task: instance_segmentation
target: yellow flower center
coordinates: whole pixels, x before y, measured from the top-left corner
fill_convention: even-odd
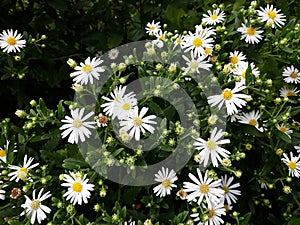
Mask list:
[[[139,117],[135,117],[133,120],[134,127],[135,126],[141,126],[143,122],[141,118]]]
[[[9,39],[8,37],[6,41],[8,45],[13,46],[17,43],[17,40],[13,37],[9,37]]]
[[[226,100],[230,100],[232,98],[233,94],[230,89],[225,89],[222,94],[224,99]]]
[[[204,52],[205,52],[206,55],[212,54],[210,53],[212,52],[210,48],[205,48]]]
[[[196,37],[193,42],[193,44],[195,47],[199,47],[202,46],[202,39],[198,37]]]
[[[292,72],[290,75],[291,78],[296,79],[298,75],[296,74],[298,73]]]
[[[151,26],[150,29],[151,31],[152,29],[152,31],[156,29],[156,27],[155,26]]]
[[[223,194],[228,194],[229,192],[229,188],[227,186],[223,186],[222,189],[223,189],[225,193]]]
[[[126,103],[122,105],[122,109],[127,111],[128,110],[130,109],[130,104],[128,103]]]
[[[251,36],[253,36],[254,35],[256,31],[255,28],[251,27],[249,27],[248,29],[247,27],[246,33]]]
[[[255,119],[251,119],[249,122],[249,125],[256,126],[257,125],[257,121]]]
[[[76,128],[80,128],[82,126],[82,122],[78,117],[76,120],[75,118],[73,122],[72,123],[73,127]]]
[[[28,168],[22,167],[21,167],[17,173],[17,177],[22,180],[25,180],[26,179],[28,174],[27,169]]]
[[[6,156],[6,151],[3,149],[1,149],[0,152],[0,157],[2,157]]]
[[[280,131],[285,133],[287,130],[287,128],[282,126],[278,128],[279,131],[280,129]]]
[[[241,75],[244,80],[246,77],[246,71],[243,71]]]
[[[273,19],[276,18],[277,14],[273,11],[269,11],[267,14],[269,18]]]
[[[82,67],[82,71],[87,74],[91,72],[92,68],[90,65],[86,65]]]
[[[230,58],[230,62],[233,64],[237,64],[239,60],[237,56],[233,56]]]
[[[72,190],[75,192],[79,192],[78,193],[82,191],[83,187],[81,183],[76,181],[77,182],[74,182],[72,186]]]
[[[199,187],[200,192],[203,194],[207,194],[209,191],[209,186],[206,184],[201,184]]]
[[[166,189],[168,189],[171,185],[171,181],[168,179],[167,179],[162,182],[162,186]]]
[[[33,210],[37,210],[40,206],[40,201],[38,200],[33,200],[30,204],[31,209]]]
[[[296,169],[297,166],[295,162],[291,161],[288,163],[288,167],[293,170]]]
[[[211,218],[215,216],[215,212],[214,209],[209,209],[208,212],[208,217]]]
[[[181,39],[177,39],[176,42],[177,44],[181,44],[182,40],[181,42]]]
[[[295,93],[291,91],[288,91],[286,94],[287,97],[290,97],[295,96]]]
[[[163,35],[162,34],[159,38],[160,40],[165,41],[165,36]]]
[[[218,16],[214,14],[209,17],[213,20],[215,20],[219,17]]]
[[[190,62],[190,68],[196,70],[198,67],[198,62],[195,60],[194,60]]]
[[[216,145],[215,141],[211,140],[208,140],[206,143],[206,148],[209,150],[215,150],[216,146]]]

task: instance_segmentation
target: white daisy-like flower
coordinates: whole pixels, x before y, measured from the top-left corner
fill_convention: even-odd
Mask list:
[[[246,80],[246,76],[247,70],[249,66],[249,63],[247,62],[242,62],[238,64],[231,70],[231,73],[239,77],[240,77],[241,80],[238,82],[241,83],[243,85],[245,85]],[[250,65],[251,73],[256,77],[258,77],[260,75],[260,71],[255,67],[254,63],[251,63]]]
[[[121,101],[115,102],[114,106],[113,113],[112,117],[114,118],[115,116],[120,120],[127,119],[130,114],[137,106],[137,99],[133,97],[124,97],[119,100]]]
[[[285,68],[282,74],[283,77],[285,77],[284,80],[286,83],[296,83],[294,84],[300,83],[300,74],[299,70],[292,65],[289,67]]]
[[[187,67],[185,68],[184,75],[188,73],[188,72],[195,73],[195,72],[199,73],[199,69],[210,70],[210,69],[212,66],[206,59],[205,61],[206,56],[203,56],[195,58],[192,52],[191,53],[191,59],[188,58],[184,55],[181,56],[186,60]]]
[[[296,89],[298,88],[292,88],[294,89],[287,87],[282,87],[280,90],[280,96],[284,98],[293,97],[293,96],[297,96],[297,95],[299,92],[300,91]]]
[[[201,162],[203,162],[203,166],[206,167],[209,163],[210,160],[215,168],[218,166],[218,162],[222,163],[223,158],[228,158],[230,154],[231,153],[227,150],[219,146],[221,145],[230,143],[230,139],[222,139],[224,135],[225,132],[221,131],[223,130],[217,130],[216,126],[212,132],[209,139],[207,141],[201,138],[197,138],[193,145],[194,145],[196,149],[200,151],[201,158],[202,158]]]
[[[17,53],[15,52],[20,52],[22,48],[24,48],[26,44],[26,41],[21,39],[22,37],[22,35],[17,33],[19,32],[16,29],[15,32],[11,29],[12,30],[4,30],[0,35],[0,46],[3,52],[7,52],[8,53],[12,52]]]
[[[260,117],[260,115],[259,111],[257,111],[253,110],[253,111],[247,113],[243,112],[241,116],[239,116],[239,121],[237,122],[241,123],[251,125],[258,129],[261,132],[263,132],[263,128],[261,127],[259,127],[259,125],[258,121]]]
[[[220,202],[216,204],[209,202],[208,201],[207,206],[204,206],[203,209],[206,213],[207,212],[208,219],[204,221],[201,221],[200,214],[198,213],[194,213],[190,215],[192,217],[194,222],[198,222],[197,225],[219,225],[224,223],[223,219],[221,219],[222,214],[223,215],[226,215],[226,209],[224,208],[224,204],[221,202]]]
[[[131,138],[134,136],[136,141],[140,141],[140,132],[145,133],[147,129],[150,133],[154,133],[155,128],[149,124],[156,124],[156,121],[152,121],[157,117],[155,115],[151,115],[144,117],[148,110],[148,108],[147,107],[143,107],[140,112],[139,114],[138,109],[136,106],[131,112],[127,119],[120,121],[121,130],[126,131],[126,132],[130,130],[129,134]]]
[[[100,73],[105,71],[104,69],[100,67],[100,64],[104,61],[99,59],[101,58],[95,58],[97,57],[92,58],[92,61],[89,56],[84,62],[83,64],[81,61],[80,66],[76,66],[74,69],[77,71],[71,73],[70,76],[73,77],[74,77],[73,80],[76,84],[86,85],[89,81],[92,85],[93,83],[93,79],[99,80],[100,74]]]
[[[261,22],[267,22],[267,24],[271,24],[271,26],[272,28],[281,27],[285,24],[286,18],[285,20],[285,15],[280,13],[281,10],[280,9],[278,10],[271,5],[267,4],[266,8],[260,7],[260,10],[257,10],[257,13]]]
[[[160,23],[160,22],[155,23],[154,19],[151,23],[149,21],[147,24],[145,30],[146,28],[146,33],[149,35],[156,35],[160,29],[161,28]]]
[[[294,147],[297,151],[297,153],[300,153],[300,145],[298,146],[294,146]]]
[[[197,35],[206,36],[204,37],[209,37],[213,35],[216,35],[216,33],[215,29],[211,27],[205,27],[204,29],[202,25],[196,25],[195,28],[195,34]]]
[[[62,183],[61,185],[65,187],[68,187],[68,191],[62,196],[66,197],[66,200],[70,200],[70,202],[74,205],[78,204],[81,205],[83,201],[84,203],[88,203],[88,198],[90,198],[91,194],[90,192],[94,190],[94,186],[93,184],[89,184],[89,179],[85,177],[88,175],[84,174],[82,178],[82,174],[70,172],[70,175],[66,174],[64,174],[64,178],[63,180],[67,183]]]
[[[176,38],[174,42],[174,44],[173,51],[176,47],[177,46],[179,45],[181,48],[183,37],[185,36],[176,34],[174,38]]]
[[[118,86],[110,93],[111,99],[105,96],[102,96],[102,97],[106,102],[100,106],[104,108],[103,111],[107,116],[112,116],[113,120],[117,115],[115,113],[115,105],[116,103],[120,103],[123,98],[128,98],[133,100],[131,101],[137,101],[133,92],[126,94],[125,93],[127,87],[126,86],[122,87],[123,86]]]
[[[40,164],[38,163],[34,163],[36,164],[31,165],[34,159],[33,157],[29,157],[28,161],[27,159],[27,155],[25,155],[24,158],[23,162],[23,166],[22,167],[20,166],[11,165],[7,168],[14,170],[16,170],[8,174],[8,176],[12,177],[10,179],[10,181],[16,180],[14,181],[18,182],[21,178],[21,180],[25,180],[28,178],[29,170],[33,168],[34,168]]]
[[[201,172],[199,168],[197,168],[197,172],[199,179],[196,177],[191,173],[188,174],[189,178],[195,183],[188,182],[184,182],[183,185],[184,191],[188,193],[191,192],[191,193],[187,195],[186,199],[188,200],[186,201],[194,201],[198,203],[200,205],[204,197],[205,197],[206,201],[208,202],[215,203],[213,204],[218,203],[224,194],[224,189],[223,191],[220,187],[221,183],[221,180],[214,181],[212,178],[208,178],[208,171],[206,170],[204,177],[203,177]]]
[[[262,35],[260,35],[264,32],[262,30],[258,30],[261,28],[257,27],[259,28],[251,27],[253,26],[248,27],[244,24],[241,25],[243,26],[239,28],[236,30],[242,34],[241,39],[242,40],[244,40],[245,38],[246,43],[252,44],[259,43],[262,38]]]
[[[225,175],[221,177],[221,188],[225,191],[224,196],[226,201],[228,205],[231,205],[232,202],[235,203],[237,199],[236,195],[241,195],[241,191],[239,190],[234,190],[239,187],[240,187],[240,184],[238,183],[232,184],[234,177],[229,177],[227,180],[227,176],[225,173]]]
[[[167,31],[164,31],[164,32],[161,30],[159,30],[155,35],[157,39],[152,41],[152,43],[158,47],[158,48],[162,48],[164,44],[164,43],[166,40]]]
[[[96,121],[98,127],[103,127],[107,126],[107,117],[101,113],[98,115],[98,119]]]
[[[126,221],[125,220],[124,225],[136,225],[135,221],[127,221],[129,222]]]
[[[276,124],[276,128],[280,131],[284,133],[290,138],[292,137],[289,135],[293,133],[293,130],[292,130],[287,126],[283,124],[279,125],[280,124]]]
[[[212,10],[214,11],[208,10],[208,16],[207,14],[203,14],[203,17],[202,22],[204,22],[210,25],[216,25],[218,23],[222,23],[225,19],[225,14],[224,12],[219,9],[221,8],[216,8],[218,9]]]
[[[94,121],[85,121],[89,118],[95,113],[91,112],[84,116],[84,112],[85,108],[81,109],[77,108],[73,110],[71,110],[71,116],[73,117],[65,116],[65,119],[61,120],[65,124],[60,127],[60,130],[64,130],[61,134],[63,139],[64,138],[69,135],[68,142],[73,144],[74,143],[78,144],[79,138],[82,143],[86,140],[86,137],[89,138],[91,134],[91,132],[88,128],[92,129],[96,128],[93,125],[97,123]]]
[[[162,167],[162,169],[157,172],[159,173],[155,174],[155,181],[159,182],[161,183],[153,188],[155,194],[160,197],[164,197],[171,194],[171,191],[173,187],[177,187],[178,186],[173,183],[178,179],[174,170],[172,169],[169,173],[169,169],[167,168]]]
[[[31,218],[30,220],[31,224],[34,224],[36,219],[39,224],[43,221],[42,220],[46,219],[47,217],[46,212],[48,215],[51,211],[52,210],[48,207],[42,204],[42,200],[43,201],[49,198],[51,195],[49,191],[45,193],[42,196],[42,193],[44,189],[42,188],[36,197],[36,190],[34,190],[32,194],[33,198],[32,200],[27,196],[25,195],[26,200],[24,204],[21,205],[22,209],[23,207],[25,211],[20,214],[21,216],[26,214],[26,216]]]
[[[112,60],[116,59],[117,58],[119,54],[119,50],[116,48],[112,49],[108,52],[108,57]]]
[[[289,159],[286,153],[283,153],[283,158],[281,160],[288,166],[289,172],[289,176],[295,177],[299,178],[300,176],[300,155],[294,157],[292,152],[290,152],[290,157]]]
[[[237,93],[239,92],[246,88],[247,87],[240,84],[236,84],[236,86],[232,89],[227,88],[223,90],[221,94],[219,95],[208,96],[208,102],[212,107],[217,105],[220,110],[222,106],[225,103],[227,110],[227,114],[230,115],[235,114],[233,113],[238,113],[238,111],[237,107],[242,109],[242,106],[245,106],[247,102],[242,99],[246,99],[252,97],[249,95]]]
[[[208,48],[212,49],[213,47],[213,45],[214,39],[208,37],[206,32],[203,29],[203,33],[202,31],[200,32],[199,30],[200,35],[196,34],[198,33],[193,33],[189,32],[189,34],[185,36],[184,37],[182,41],[182,48],[186,49],[185,50],[185,52],[191,51],[193,53],[194,57],[198,57],[205,56],[205,49]]]
[[[233,51],[235,52],[230,52],[229,60],[230,58],[230,63],[235,66],[241,63],[246,62],[246,56],[242,53],[244,52],[237,51]]]
[[[2,147],[0,147],[0,160],[4,162],[5,164],[7,161],[7,153],[9,146],[10,141],[7,140],[6,143],[7,144]]]
[[[268,189],[268,185],[270,185],[264,181],[266,180],[261,179],[259,180],[258,181],[259,185],[260,183],[260,188],[263,189]]]

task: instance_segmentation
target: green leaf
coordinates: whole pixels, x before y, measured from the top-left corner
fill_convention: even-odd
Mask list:
[[[273,131],[275,135],[276,136],[280,138],[284,141],[288,143],[291,143],[292,142],[291,138],[288,138],[290,137],[286,134],[278,130],[275,130]]]
[[[243,217],[245,218],[241,221],[240,225],[248,225],[250,220],[251,214],[251,212],[246,213]]]
[[[300,223],[300,217],[293,217],[288,223],[287,225],[299,225]]]
[[[64,160],[62,166],[67,169],[71,170],[76,169],[85,168],[83,167],[88,167],[88,165],[85,161],[78,159],[73,158],[69,158]]]

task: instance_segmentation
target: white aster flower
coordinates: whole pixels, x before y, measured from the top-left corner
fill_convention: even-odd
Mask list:
[[[300,74],[299,70],[292,65],[289,67],[285,68],[282,74],[283,77],[285,77],[284,80],[286,83],[296,83],[294,84],[300,83]]]
[[[202,25],[196,25],[195,28],[195,34],[207,37],[211,36],[216,34],[215,29],[211,27],[205,27],[204,29]]]
[[[71,116],[73,117],[65,116],[65,119],[61,120],[65,124],[60,127],[60,130],[64,130],[61,134],[63,139],[64,138],[69,135],[68,142],[71,143],[75,143],[77,144],[79,140],[78,139],[82,142],[86,141],[86,137],[89,138],[91,134],[91,132],[88,128],[92,129],[96,128],[93,125],[97,123],[94,121],[85,121],[89,118],[95,113],[91,112],[84,116],[84,112],[85,108],[81,109],[77,108],[73,110],[71,110]]]
[[[151,115],[144,117],[148,110],[148,108],[147,107],[143,107],[140,112],[139,114],[137,106],[130,114],[127,118],[121,121],[120,122],[121,130],[126,131],[126,132],[130,130],[129,134],[131,138],[134,136],[136,141],[140,141],[140,132],[145,133],[147,129],[150,133],[154,133],[155,128],[149,124],[156,124],[156,121],[152,121],[157,117],[155,115]]]
[[[212,49],[213,48],[213,44],[212,43],[214,42],[213,38],[209,38],[208,34],[207,34],[204,29],[203,31],[199,31],[197,32],[201,34],[193,33],[189,32],[189,34],[185,36],[184,37],[182,41],[182,48],[184,48],[186,53],[187,52],[189,51],[193,52],[194,57],[198,57],[205,56],[205,49],[208,48]]]
[[[121,101],[115,102],[113,112],[113,119],[115,116],[120,120],[127,119],[130,114],[137,106],[137,99],[133,97],[124,97],[119,100]]]
[[[199,179],[194,176],[193,174],[189,173],[189,178],[196,183],[186,182],[183,183],[184,191],[188,193],[191,192],[191,193],[187,195],[186,199],[188,200],[186,201],[194,201],[198,203],[200,205],[204,197],[205,197],[206,201],[209,202],[214,203],[218,203],[222,197],[225,191],[220,188],[221,180],[214,181],[212,178],[208,178],[208,171],[206,170],[204,177],[203,177],[201,172],[199,168],[197,168],[197,172]]]
[[[0,35],[0,46],[3,52],[7,52],[8,53],[12,52],[17,53],[15,52],[20,52],[22,48],[24,48],[26,44],[26,41],[21,39],[22,37],[22,35],[17,33],[19,32],[16,29],[14,33],[12,29],[10,30],[4,30]]]
[[[20,179],[22,180],[26,180],[28,177],[29,170],[39,165],[39,163],[34,163],[36,164],[31,165],[34,159],[35,158],[30,157],[27,162],[27,155],[25,155],[24,158],[23,162],[23,166],[22,167],[13,165],[11,165],[7,168],[14,170],[16,170],[15,171],[8,174],[8,176],[11,176],[10,181],[15,180],[16,180],[17,183]]]
[[[209,163],[210,160],[215,168],[218,166],[218,162],[222,163],[223,158],[228,158],[230,154],[231,153],[227,150],[219,146],[221,145],[230,143],[230,139],[222,139],[224,135],[225,131],[224,133],[222,130],[217,131],[217,128],[215,127],[212,132],[210,137],[207,141],[201,138],[197,138],[193,145],[194,145],[196,149],[200,151],[201,159],[202,157],[201,163],[202,161],[205,168]]]
[[[251,97],[250,95],[242,94],[237,93],[239,92],[246,88],[246,86],[236,84],[236,86],[232,89],[227,88],[223,90],[221,94],[219,95],[208,96],[208,102],[211,106],[215,106],[218,105],[218,108],[221,109],[222,105],[225,103],[227,110],[227,114],[230,115],[235,114],[233,113],[238,113],[238,108],[236,107],[241,108],[246,105],[246,101],[242,99],[246,99]]]
[[[149,35],[156,35],[160,29],[161,28],[160,23],[160,22],[155,23],[154,20],[150,23],[149,21],[147,24],[145,30],[146,28],[146,33]]]
[[[77,173],[70,172],[70,175],[66,174],[64,174],[64,178],[63,180],[67,183],[62,183],[61,185],[65,187],[68,187],[68,191],[62,196],[66,197],[66,200],[70,200],[70,202],[74,205],[78,204],[81,205],[83,201],[84,203],[88,203],[88,199],[91,195],[90,191],[94,191],[94,185],[88,183],[89,179],[86,178],[86,174],[82,176],[81,174]]]
[[[290,157],[289,159],[286,153],[283,153],[283,158],[281,160],[288,166],[289,172],[289,176],[295,177],[299,178],[300,176],[300,155],[294,157],[292,152],[290,152]]]
[[[127,221],[129,222],[126,221],[125,220],[124,225],[136,225],[135,221]]]
[[[293,97],[293,96],[297,96],[297,95],[299,92],[300,91],[296,89],[298,88],[292,88],[294,89],[286,87],[282,87],[280,90],[280,96],[284,98]]]
[[[119,50],[116,48],[112,49],[108,52],[108,57],[112,60],[116,59],[117,58],[119,54]]]
[[[199,69],[202,68],[200,69],[208,70],[208,72],[210,67],[211,69],[212,65],[206,59],[205,61],[206,56],[197,57],[196,60],[192,52],[191,53],[191,59],[188,58],[184,55],[181,56],[187,61],[186,63],[188,67],[185,68],[184,75],[188,73],[188,72],[195,73],[195,72],[199,73]]]
[[[283,26],[286,20],[285,17],[285,15],[280,13],[281,10],[280,9],[278,10],[271,5],[267,4],[266,8],[260,7],[260,10],[257,10],[257,13],[261,22],[267,22],[267,24],[271,24],[272,26],[272,28],[281,27]]]
[[[184,36],[176,34],[175,38],[176,38],[174,42],[174,44],[173,51],[176,47],[177,46],[179,45],[181,48],[182,44],[182,41]]]
[[[242,53],[244,52],[237,51],[233,51],[235,52],[230,52],[229,60],[230,58],[230,63],[235,66],[241,63],[246,62],[246,56]]]
[[[244,111],[240,117],[239,115],[239,121],[237,122],[241,123],[251,125],[258,129],[261,132],[263,132],[263,128],[261,127],[259,127],[259,125],[258,121],[260,117],[260,115],[259,111],[256,111],[254,110],[248,113],[244,113]]]
[[[297,153],[300,153],[300,145],[298,146],[294,146],[294,147],[297,151]]]
[[[118,86],[110,93],[111,99],[105,96],[102,96],[102,97],[106,102],[100,106],[104,108],[103,111],[107,116],[112,116],[113,120],[117,115],[115,113],[115,106],[116,104],[121,102],[123,98],[124,99],[131,99],[131,104],[133,104],[133,102],[137,102],[135,95],[133,92],[126,94],[125,93],[127,87],[126,86],[122,87],[123,86]]]
[[[9,148],[9,143],[11,142],[7,140],[6,143],[7,144],[2,147],[0,147],[0,160],[4,162],[5,164],[7,161],[7,152]],[[1,165],[0,167],[1,169]]]
[[[207,213],[208,219],[204,221],[201,221],[199,213],[196,213],[189,215],[193,218],[194,222],[198,222],[197,225],[219,225],[224,223],[223,219],[221,219],[222,214],[223,215],[226,215],[226,211],[222,202],[220,202],[216,204],[209,202],[207,203],[207,207],[204,206],[203,208]]]
[[[259,180],[258,181],[259,185],[260,183],[260,188],[263,189],[268,189],[268,185],[270,185],[264,181],[266,180],[261,179]]]
[[[77,71],[71,73],[70,76],[73,77],[74,77],[73,80],[76,84],[78,83],[82,85],[86,85],[89,81],[92,85],[93,83],[93,79],[99,80],[100,74],[98,73],[103,72],[104,72],[104,69],[100,67],[100,64],[104,61],[99,58],[94,57],[91,61],[90,57],[88,57],[83,64],[81,61],[80,66],[76,66],[74,69]]]
[[[216,8],[218,9],[212,10],[214,11],[208,10],[208,16],[207,14],[203,14],[203,17],[202,22],[206,22],[204,23],[211,25],[216,25],[218,23],[222,23],[225,19],[225,14],[224,12],[219,9],[221,8]]]
[[[290,138],[292,137],[289,135],[293,133],[293,130],[289,130],[291,129],[287,126],[283,124],[279,125],[280,124],[276,124],[276,128],[280,131],[284,133]]]
[[[241,191],[235,189],[241,186],[240,185],[239,183],[232,184],[234,177],[229,177],[227,180],[227,176],[226,173],[224,177],[223,175],[221,178],[221,188],[225,191],[224,196],[226,201],[228,205],[231,205],[232,202],[235,203],[237,199],[236,195],[241,195]]]
[[[36,193],[35,195],[36,190],[33,191],[33,197],[32,201],[28,196],[25,195],[26,200],[24,204],[21,205],[22,208],[24,208],[25,212],[22,212],[21,215],[27,214],[25,215],[32,218],[30,220],[31,224],[34,224],[36,219],[40,225],[41,221],[47,218],[46,214],[45,213],[49,214],[51,211],[51,209],[50,208],[46,206],[41,204],[42,202],[43,201],[50,197],[51,195],[49,191],[42,195],[42,193],[44,189],[42,188],[36,198]]]
[[[167,31],[164,31],[164,32],[161,30],[159,30],[155,35],[157,39],[152,41],[152,43],[158,47],[158,48],[162,48],[164,44],[164,43],[166,40]]]
[[[98,118],[96,122],[98,127],[103,127],[107,126],[107,117],[101,113],[98,115]]]
[[[157,172],[159,173],[155,174],[155,181],[159,182],[161,183],[153,188],[155,194],[157,195],[155,196],[164,197],[171,194],[171,191],[173,187],[177,187],[178,186],[173,183],[178,179],[174,170],[172,169],[169,173],[169,169],[167,168],[162,167],[162,169]]]
[[[242,79],[238,82],[242,85],[245,85],[246,81],[246,76],[247,70],[249,66],[249,63],[247,62],[242,62],[238,64],[231,70],[231,73],[241,78]],[[260,74],[259,69],[255,67],[254,63],[251,63],[250,66],[251,72],[254,76],[258,77]]]
[[[262,38],[262,35],[260,35],[264,32],[261,30],[260,31],[258,26],[258,28],[252,27],[248,27],[244,24],[241,25],[243,26],[239,28],[236,30],[242,34],[241,39],[241,40],[245,39],[246,43],[252,44],[259,43]]]

